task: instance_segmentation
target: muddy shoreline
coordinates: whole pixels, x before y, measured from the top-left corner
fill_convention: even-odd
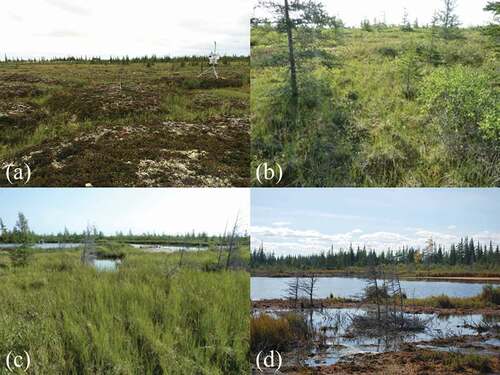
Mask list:
[[[408,313],[421,314],[456,315],[461,315],[480,314],[488,316],[500,316],[500,306],[495,307],[473,308],[440,308],[410,304],[404,306],[403,310]],[[299,304],[296,307],[293,301],[281,299],[268,299],[266,300],[252,301],[252,308],[260,310],[272,310],[305,309],[310,308],[308,304]],[[375,305],[347,299],[342,301],[326,298],[328,299],[315,299],[313,302],[313,309],[332,308],[362,308],[366,309],[375,308]]]
[[[308,366],[298,359],[302,352],[300,348],[283,354],[283,364],[279,372],[294,375],[314,375],[347,374],[367,375],[378,374],[430,374],[445,375],[458,373],[463,374],[475,374],[486,373],[495,374],[500,373],[500,346],[484,344],[488,340],[498,340],[499,334],[490,333],[482,335],[471,335],[404,344],[399,351],[393,351],[377,353],[359,353],[347,356],[335,364],[329,365]],[[471,358],[465,355],[478,352]],[[274,373],[264,371],[264,375]],[[454,347],[454,352],[448,349]]]

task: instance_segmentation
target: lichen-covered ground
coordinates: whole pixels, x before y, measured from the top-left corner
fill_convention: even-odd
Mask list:
[[[250,177],[249,102],[249,66],[246,60],[233,60],[219,68],[223,78],[219,80],[209,77],[197,78],[201,67],[197,62],[142,64],[82,64],[60,63],[32,64],[0,63],[0,167],[12,162],[18,165],[26,163],[33,169],[29,186],[181,186],[248,186]],[[0,187],[9,185],[3,172],[0,176]]]

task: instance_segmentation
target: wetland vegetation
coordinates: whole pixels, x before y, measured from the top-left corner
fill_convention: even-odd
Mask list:
[[[499,186],[500,135],[497,74],[500,7],[498,1],[490,1],[484,11],[490,13],[495,21],[491,26],[461,27],[455,13],[457,1],[434,1],[437,12],[428,25],[413,24],[405,13],[402,24],[387,24],[381,20],[360,20],[360,26],[346,27],[340,18],[327,15],[322,1],[303,2],[263,1],[266,17],[253,19],[251,42],[252,48],[252,164],[254,168],[262,162],[279,163],[284,171],[282,185],[301,186]],[[429,19],[434,9],[428,9]]]
[[[249,238],[237,234],[236,228],[229,234],[208,239],[206,249],[202,251],[178,251],[170,253],[152,253],[127,245],[122,239],[109,236],[98,239],[99,231],[91,227],[87,228],[78,247],[70,249],[58,248],[55,242],[52,249],[38,249],[31,246],[33,238],[50,238],[31,231],[25,216],[20,214],[15,227],[8,235],[14,234],[20,246],[0,250],[0,354],[5,357],[9,351],[29,352],[32,359],[31,371],[38,373],[84,374],[93,373],[126,374],[241,374],[249,372],[248,356],[249,344],[249,310],[250,306],[248,265],[249,257]],[[184,243],[194,233],[190,233],[183,238]],[[79,240],[78,236],[72,235],[71,241]],[[204,237],[194,234],[195,239]],[[179,239],[183,236],[170,236]]]
[[[314,274],[307,277],[289,280],[279,292],[282,297],[274,299],[252,301],[253,309],[251,324],[251,352],[279,350],[285,359],[281,372],[293,374],[328,374],[340,372],[346,374],[400,374],[402,370],[416,373],[423,371],[439,374],[447,374],[459,371],[472,374],[494,372],[500,369],[499,357],[500,351],[500,287],[484,286],[479,296],[449,298],[446,294],[434,297],[407,299],[407,291],[397,277],[391,276],[374,277],[366,279],[356,298],[335,297],[343,289],[340,282],[337,288],[331,287],[331,296],[324,298],[311,298],[315,293]],[[433,282],[428,282],[428,289],[433,289]],[[383,270],[378,270],[380,276]]]
[[[86,59],[75,58],[23,61],[6,58],[0,65],[0,165],[11,163],[28,163],[33,170],[30,186],[248,186],[250,145],[249,132],[249,59],[245,57],[223,57],[219,68],[221,79],[209,76],[197,77],[208,65],[205,57],[163,58],[153,56],[144,58]],[[5,179],[0,179],[0,185],[9,184]]]
[[[484,244],[465,237],[458,243],[445,248],[429,240],[425,248],[402,247],[399,251],[375,251],[362,248],[326,252],[314,255],[295,255],[277,256],[261,248],[254,251],[251,256],[252,273],[251,292],[252,303],[251,340],[251,352],[279,350],[285,359],[281,372],[293,374],[399,374],[403,371],[445,374],[460,372],[472,374],[493,373],[500,370],[500,287],[494,284],[500,282],[500,260],[497,246],[492,243]]]

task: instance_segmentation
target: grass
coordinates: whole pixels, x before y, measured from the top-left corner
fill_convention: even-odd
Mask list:
[[[98,186],[248,186],[249,144],[248,127],[250,87],[248,61],[235,60],[220,66],[220,72],[224,79],[218,81],[209,77],[197,78],[201,67],[194,61],[185,63],[127,64],[17,63],[0,63],[0,164],[23,159],[36,168],[31,181],[33,186],[83,186],[88,183]],[[178,126],[170,126],[170,122],[182,123]],[[184,126],[185,122],[197,126]],[[198,154],[193,156],[192,150],[197,150]],[[0,179],[0,184],[8,183]]]
[[[407,299],[405,303],[407,305],[442,308],[453,308],[457,309],[466,308],[489,308],[487,307],[497,308],[500,304],[500,287],[495,287],[488,285],[483,287],[481,294],[471,297],[450,297],[446,295],[427,297],[428,298]]]
[[[33,373],[56,373],[79,374],[99,373],[122,374],[235,374],[248,373],[249,277],[244,270],[205,272],[206,265],[216,262],[217,253],[209,251],[184,254],[183,266],[176,272],[171,271],[179,264],[179,254],[148,254],[126,247],[121,250],[123,261],[116,272],[99,272],[91,267],[81,265],[78,251],[36,252],[26,267],[14,267],[5,252],[0,253],[0,300],[0,353],[3,357],[10,351],[29,351],[33,360],[32,369]],[[116,253],[117,249],[108,250]]]
[[[449,370],[460,372],[470,369],[482,374],[492,371],[491,359],[485,356],[470,354],[455,353],[435,352],[423,352],[419,354],[420,361],[439,362],[443,363]]]
[[[269,27],[253,27],[252,32],[252,122],[253,167],[263,162],[278,162],[284,169],[283,185],[300,186],[497,186],[500,180],[499,160],[498,105],[495,74],[497,58],[490,40],[475,29],[463,30],[461,39],[446,41],[436,37],[433,43],[429,28],[406,33],[394,27],[370,32],[350,28],[338,36],[331,30],[314,30],[314,58],[299,58],[299,119],[292,125],[287,109],[289,95],[286,53],[286,36]],[[409,89],[405,73],[411,72]],[[455,113],[451,118],[445,117],[443,113]],[[455,101],[445,99],[453,93]],[[408,71],[407,66],[418,68]]]

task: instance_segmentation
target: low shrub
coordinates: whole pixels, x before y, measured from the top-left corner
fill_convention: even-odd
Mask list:
[[[309,339],[311,334],[310,329],[305,319],[301,314],[295,313],[287,313],[277,317],[266,314],[262,314],[252,318],[250,327],[251,337],[251,348],[252,352],[257,352],[269,350],[287,351],[291,349],[292,343],[299,343],[304,342]]]
[[[395,48],[389,47],[382,47],[378,49],[378,53],[383,56],[386,57],[394,58],[398,56],[398,52]]]
[[[251,348],[252,352],[257,352],[269,350],[288,351],[292,340],[291,329],[288,320],[283,317],[278,317],[276,318],[266,314],[263,314],[256,317],[252,318],[250,327],[251,337]]]
[[[378,300],[387,299],[389,296],[388,291],[386,286],[382,286],[377,288],[374,287],[376,286],[369,286],[365,288],[364,293],[364,299],[369,302],[376,302],[378,298]]]
[[[11,251],[9,255],[11,260],[12,265],[15,267],[20,267],[27,266],[32,255],[28,248],[24,247],[21,247]]]
[[[448,296],[446,295],[442,295],[437,297],[436,296],[435,303],[436,307],[441,308],[454,308],[455,306]]]
[[[485,286],[484,286],[482,291],[480,295],[480,299],[485,302],[490,303],[492,303],[496,305],[500,305],[500,287],[494,287],[491,285],[487,285]]]

